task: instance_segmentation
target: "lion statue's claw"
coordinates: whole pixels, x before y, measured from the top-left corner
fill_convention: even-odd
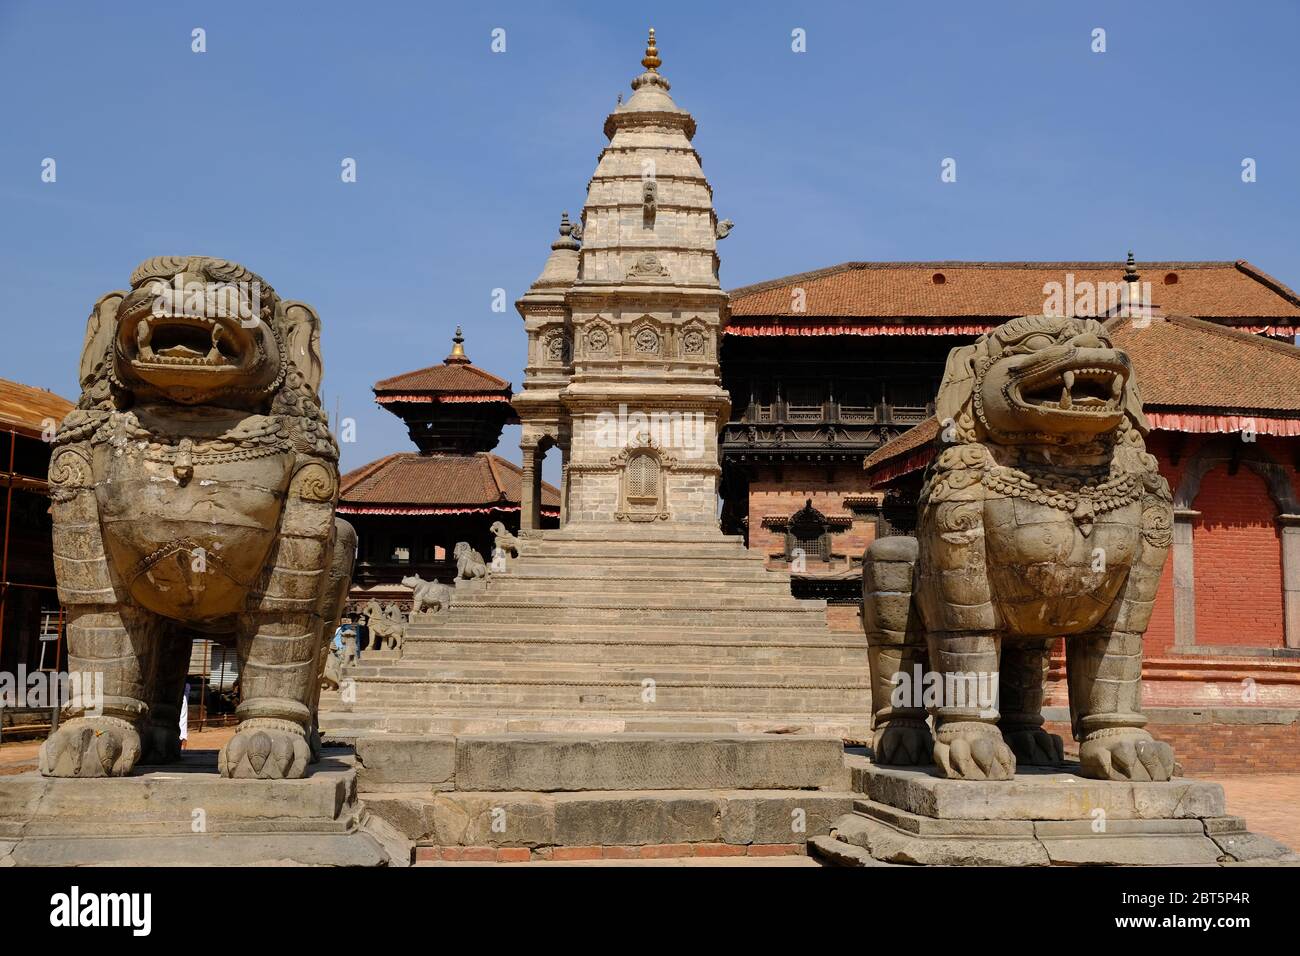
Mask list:
[[[304,776],[311,757],[311,747],[301,730],[243,724],[235,735],[221,750],[218,764],[221,775],[229,778],[296,779]]]
[[[1080,748],[1081,774],[1087,778],[1122,781],[1168,781],[1174,772],[1174,754],[1169,744],[1156,740],[1146,731],[1134,728],[1117,733],[1113,732],[1093,739],[1085,739]]]
[[[944,725],[934,746],[934,762],[944,776],[950,779],[979,780],[1009,780],[1015,775],[1016,758],[994,726],[972,722]]]
[[[141,754],[141,741],[138,733],[130,723],[113,717],[71,719],[51,734],[41,746],[39,757],[39,771],[44,776],[81,778],[125,776],[136,766]]]
[[[874,763],[881,765],[912,766],[928,764],[932,758],[934,741],[928,726],[922,721],[892,721],[875,731],[873,738]]]

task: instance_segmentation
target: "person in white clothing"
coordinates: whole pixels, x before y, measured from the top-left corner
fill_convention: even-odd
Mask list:
[[[180,747],[182,750],[187,749],[188,729],[188,698],[190,689],[190,685],[187,681],[184,687],[180,710],[179,722],[180,742]]]

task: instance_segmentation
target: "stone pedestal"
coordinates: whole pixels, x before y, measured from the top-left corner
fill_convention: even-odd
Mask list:
[[[963,781],[942,779],[933,770],[885,768],[867,764],[854,767],[856,789],[863,794],[852,811],[838,820],[830,835],[812,839],[813,851],[826,862],[857,866],[886,864],[1047,866],[1052,865],[1223,865],[1237,863],[1300,863],[1298,856],[1271,838],[1249,832],[1243,819],[1227,815],[1222,788],[1217,784],[1179,778],[1163,783],[1132,783],[1089,780],[1069,772],[1020,772],[1010,781]]]
[[[366,830],[366,816],[356,797],[356,773],[343,759],[326,757],[299,780],[226,779],[217,774],[214,752],[200,752],[166,768],[140,768],[135,776],[107,779],[44,778],[33,772],[0,778],[0,866],[165,866],[302,865],[354,866],[407,865],[409,859],[393,858],[378,837]]]

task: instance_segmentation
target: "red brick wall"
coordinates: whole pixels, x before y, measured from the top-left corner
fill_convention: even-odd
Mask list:
[[[1202,513],[1193,522],[1193,540],[1197,644],[1284,647],[1283,602],[1280,535],[1276,521],[1277,508],[1269,494],[1265,481],[1243,464],[1233,476],[1229,476],[1226,464],[1206,473],[1192,507]]]
[[[821,466],[801,464],[759,467],[751,479],[749,493],[749,547],[767,556],[784,552],[784,533],[763,527],[763,519],[768,516],[787,518],[803,507],[810,497],[815,508],[828,517],[853,517],[843,504],[844,496],[866,492],[860,464],[849,462]],[[828,570],[842,570],[850,559],[860,559],[867,546],[874,538],[874,521],[858,519],[853,527],[832,536],[832,553],[846,556],[836,561]],[[814,573],[822,567],[818,562],[809,561],[807,570]],[[768,561],[772,566],[785,567],[784,561]]]
[[[1225,464],[1205,474],[1192,507],[1202,514],[1193,521],[1194,578],[1196,590],[1197,644],[1276,647],[1284,645],[1280,531],[1276,522],[1277,508],[1264,481],[1244,462],[1231,477]],[[1158,458],[1161,472],[1175,492],[1190,459],[1205,443],[1223,438],[1217,435],[1178,435],[1156,431],[1147,438],[1148,449]],[[1166,562],[1146,639],[1146,657],[1163,656],[1173,645],[1172,558]],[[1296,454],[1296,440],[1259,435],[1256,447],[1287,468],[1294,488],[1300,491],[1300,477],[1291,466]],[[1179,463],[1170,461],[1176,450]]]

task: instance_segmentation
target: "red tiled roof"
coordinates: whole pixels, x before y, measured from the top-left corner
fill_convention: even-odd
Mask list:
[[[1115,318],[1106,323],[1113,344],[1130,355],[1141,391],[1145,410],[1154,429],[1202,432],[1242,431],[1247,426],[1261,434],[1300,435],[1300,347],[1194,318],[1158,315],[1146,320]],[[863,462],[869,481],[876,485],[925,466],[932,454],[932,443],[938,432],[938,422],[932,417],[876,449]]]
[[[1133,362],[1145,407],[1152,408],[1203,409],[1300,417],[1300,350],[1293,345],[1185,316],[1156,316],[1146,325],[1131,319],[1112,319],[1106,324],[1114,345],[1128,353]]]
[[[384,393],[407,393],[432,392],[465,395],[504,392],[509,395],[511,384],[507,381],[466,362],[451,362],[405,373],[377,382],[373,387],[377,395]]]
[[[61,422],[73,407],[73,403],[52,392],[0,378],[0,430],[12,429],[30,437],[40,437],[47,421]]]
[[[341,479],[340,512],[345,514],[390,509],[395,513],[435,513],[442,511],[517,510],[520,504],[522,477],[520,467],[495,455],[484,452],[470,455],[444,454],[425,455],[411,452],[392,454],[347,473]],[[547,511],[558,510],[560,494],[552,485],[542,482],[542,505]]]
[[[1075,283],[1121,283],[1125,272],[1125,262],[940,262],[852,262],[731,290],[729,334],[823,335],[828,334],[882,334],[882,330],[909,318],[913,325],[945,324],[944,334],[976,334],[1008,318],[1044,312],[1046,297],[1044,286],[1051,281],[1064,284],[1068,273]],[[1141,282],[1150,283],[1152,304],[1168,314],[1176,313],[1254,327],[1300,325],[1300,298],[1293,290],[1244,260],[1215,262],[1137,262]],[[802,289],[802,311],[796,311],[796,289]],[[936,323],[935,319],[983,321]],[[1178,281],[1165,284],[1171,273]]]

